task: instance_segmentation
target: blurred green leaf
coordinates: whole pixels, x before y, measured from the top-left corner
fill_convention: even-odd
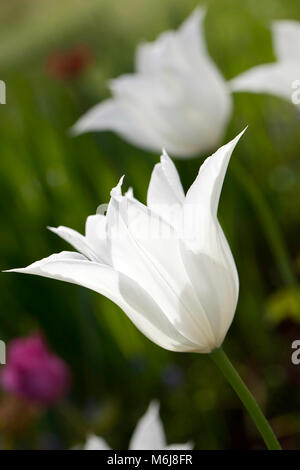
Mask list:
[[[297,322],[300,322],[300,290],[290,289],[286,288],[279,290],[268,298],[266,302],[266,310],[267,318],[274,323],[279,323],[285,320],[290,319]]]

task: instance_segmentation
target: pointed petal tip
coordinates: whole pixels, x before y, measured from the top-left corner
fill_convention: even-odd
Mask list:
[[[85,114],[79,118],[68,130],[67,128],[67,135],[69,135],[71,137],[76,137],[84,133],[89,131],[89,129],[87,125],[86,124]]]
[[[195,8],[193,12],[203,16],[204,15],[205,15],[207,11],[207,7],[204,3],[203,5],[198,4]]]
[[[247,125],[238,135],[231,140],[220,147],[209,157],[206,158],[206,159],[200,167],[199,172],[200,172],[202,168],[206,165],[206,162],[210,161],[211,157],[213,160],[217,159],[219,155],[223,154],[225,157],[225,154],[229,152],[230,154],[231,155],[236,146],[240,139],[246,131],[248,127]]]
[[[134,198],[134,194],[133,187],[130,186],[126,192],[125,191],[125,196],[129,198]]]
[[[149,405],[148,409],[151,409],[157,411],[158,413],[160,408],[160,404],[159,400],[155,398],[156,399],[152,399]]]
[[[70,137],[75,137],[79,135],[80,133],[80,132],[76,124],[78,123],[75,123],[74,125],[67,130],[67,135]]]
[[[238,135],[218,149],[211,157],[218,158],[218,156],[223,154],[224,158],[227,153],[227,162],[228,162],[236,146],[240,139],[246,131],[248,127],[247,125]],[[204,162],[203,166],[205,163],[210,157],[208,157],[208,159]],[[200,170],[201,172],[201,166],[200,168],[199,172]]]
[[[160,160],[162,162],[165,160],[171,160],[171,159],[165,147],[163,149],[162,147],[162,151],[161,155]]]
[[[188,17],[186,21],[192,20],[201,21],[204,17],[206,14],[207,10],[207,6],[203,5],[197,5]]]
[[[50,232],[56,233],[58,229],[58,227],[46,226],[47,230],[52,231]]]
[[[122,175],[119,181],[117,186],[121,188],[122,185],[125,177],[125,175]]]
[[[235,139],[238,141],[248,129],[249,125],[246,125],[244,129],[237,135]]]
[[[113,188],[112,189],[110,193],[111,197],[117,197],[122,196],[122,190],[121,190],[125,176],[126,175],[122,175],[122,176],[119,181],[117,185]]]
[[[26,273],[26,271],[27,267],[22,267],[24,268],[14,268],[0,271],[4,273],[16,272],[19,273],[17,272],[22,273]]]
[[[72,230],[67,227],[60,225],[56,227],[48,226],[46,228],[53,233],[60,235],[61,232],[64,231],[68,230]]]
[[[188,32],[192,33],[194,36],[196,41],[198,39],[200,34],[201,34],[201,27],[205,17],[206,13],[206,7],[203,7],[199,5],[197,7],[192,10],[192,11],[183,22],[180,27],[179,26],[178,32],[184,34]]]
[[[234,148],[240,139],[244,134],[247,130],[248,128],[248,124],[239,134],[226,144],[225,145],[224,147],[229,146]]]

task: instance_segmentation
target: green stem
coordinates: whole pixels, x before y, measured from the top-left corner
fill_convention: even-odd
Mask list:
[[[266,445],[269,450],[281,450],[280,445],[273,431],[253,396],[228,358],[222,348],[213,351],[211,354],[212,359],[224,375],[233,388],[248,411],[256,426],[264,440]]]
[[[277,262],[281,273],[282,278],[287,286],[294,288],[298,285],[297,280],[292,268],[290,259],[279,227],[259,188],[254,180],[237,161],[233,161],[232,168],[235,178],[237,179],[252,202],[255,208],[266,237],[270,244],[270,247]]]

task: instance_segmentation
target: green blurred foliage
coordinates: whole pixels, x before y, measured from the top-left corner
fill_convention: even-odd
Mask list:
[[[66,225],[83,232],[86,216],[95,212],[99,204],[108,201],[110,191],[122,174],[126,175],[126,185],[134,187],[136,196],[144,201],[152,168],[159,156],[142,152],[109,132],[70,138],[68,129],[84,111],[108,96],[107,79],[133,71],[134,50],[138,42],[153,39],[165,29],[176,28],[198,3],[191,0],[183,2],[171,0],[149,2],[134,0],[70,0],[63,1],[13,0],[0,4],[0,58],[1,78],[7,82],[7,105],[0,107],[0,202],[2,221],[0,228],[0,256],[2,269],[21,266],[67,248],[65,243],[46,230],[47,226]],[[253,426],[241,409],[238,400],[206,356],[169,353],[150,343],[110,301],[82,288],[45,279],[1,273],[0,339],[7,340],[41,328],[53,349],[69,363],[73,376],[71,395],[60,405],[39,414],[23,432],[15,433],[1,426],[1,402],[0,407],[0,430],[3,446],[13,448],[67,448],[84,440],[86,432],[102,434],[114,448],[125,448],[136,422],[152,398],[158,398],[169,442],[183,442],[191,438],[198,449],[243,448],[261,448],[262,444]],[[274,425],[286,448],[300,447],[300,430],[295,417],[299,409],[300,369],[290,364],[290,341],[299,338],[299,311],[294,304],[296,260],[299,256],[300,138],[300,115],[292,105],[274,97],[239,94],[234,97],[234,113],[226,135],[228,141],[248,124],[249,129],[236,149],[226,178],[219,211],[220,220],[227,235],[238,266],[241,288],[237,314],[224,346]],[[206,36],[210,53],[227,79],[254,65],[274,60],[269,25],[273,19],[300,19],[300,5],[293,0],[207,0]],[[56,50],[64,50],[77,44],[86,44],[93,50],[94,62],[77,80],[59,81],[47,75],[45,64],[48,55]],[[176,162],[186,189],[192,183],[203,158]]]
[[[266,312],[270,319],[272,321],[276,323],[282,322],[283,320],[290,319],[297,322],[300,322],[300,295],[299,291],[293,290],[286,288],[284,288],[277,291],[273,294],[267,299],[266,308]]]

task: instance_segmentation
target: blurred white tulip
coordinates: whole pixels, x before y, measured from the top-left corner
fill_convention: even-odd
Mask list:
[[[177,444],[167,445],[163,426],[159,416],[159,405],[156,401],[152,401],[143,417],[139,420],[129,444],[129,450],[163,450],[167,449],[178,450],[191,450],[194,445],[190,442],[183,444]],[[94,435],[90,435],[87,440],[82,450],[111,450],[103,438]]]
[[[105,100],[88,111],[74,126],[72,130],[75,135],[90,131],[114,131],[135,145],[151,151],[159,151],[164,147],[175,156],[183,158],[197,155],[210,150],[219,144],[231,114],[232,100],[227,83],[208,54],[203,34],[204,10],[198,7],[177,31],[166,31],[153,43],[141,44],[137,49],[135,60],[136,73],[123,75],[109,83],[113,98]]]
[[[196,179],[185,196],[175,165],[165,151],[161,157],[161,162],[155,165],[149,186],[146,206],[135,199],[131,190],[122,196],[121,188],[122,180],[111,192],[111,198],[106,214],[97,214],[87,218],[85,237],[72,229],[62,226],[50,229],[68,242],[79,252],[63,252],[52,255],[25,268],[12,270],[17,272],[40,275],[81,285],[104,295],[120,306],[136,326],[152,341],[165,349],[177,351],[209,353],[221,345],[234,316],[238,297],[239,283],[235,264],[228,244],[217,218],[218,203],[228,163],[232,152],[241,134],[204,161]]]
[[[286,20],[274,22],[272,27],[273,43],[275,55],[277,58],[277,62],[259,65],[248,70],[235,78],[229,82],[232,91],[237,92],[243,92],[264,93],[278,96],[296,104],[300,104],[300,22]]]

